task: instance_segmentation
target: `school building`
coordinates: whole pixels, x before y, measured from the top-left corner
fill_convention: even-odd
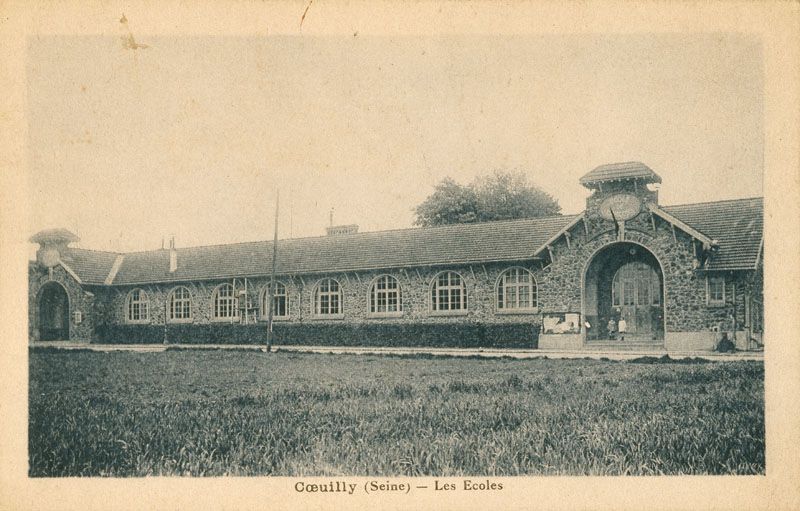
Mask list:
[[[591,193],[581,214],[529,219],[359,233],[357,226],[332,226],[326,236],[278,240],[275,285],[269,293],[273,248],[272,241],[182,248],[172,243],[162,249],[127,254],[71,247],[78,237],[62,228],[36,233],[30,241],[40,246],[29,266],[29,340],[66,340],[99,343],[265,343],[270,294],[272,298],[274,344],[395,346],[511,347],[579,350],[611,346],[673,351],[714,350],[723,336],[735,341],[737,349],[757,349],[763,345],[763,198],[751,198],[668,206],[658,203],[659,175],[642,163],[628,162],[597,167],[579,180]]]

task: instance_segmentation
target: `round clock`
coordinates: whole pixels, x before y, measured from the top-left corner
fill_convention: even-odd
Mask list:
[[[615,216],[618,221],[623,221],[631,219],[637,216],[641,209],[641,202],[639,198],[633,195],[627,194],[617,194],[609,197],[600,204],[599,211],[602,217],[609,220],[613,220]]]

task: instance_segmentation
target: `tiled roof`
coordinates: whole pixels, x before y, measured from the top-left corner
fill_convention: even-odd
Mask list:
[[[711,238],[719,241],[719,250],[710,260],[709,269],[718,270],[753,269],[758,258],[763,237],[763,198],[750,198],[724,201],[661,207],[666,211]]]
[[[647,183],[661,183],[661,177],[646,165],[639,162],[625,162],[602,165],[597,167],[580,178],[579,182],[583,185],[589,187],[596,183],[601,182],[635,178],[641,178]]]
[[[577,214],[554,217],[360,233],[343,235],[279,240],[277,272],[283,275],[350,271],[359,270],[531,259],[533,253],[576,218]],[[177,248],[177,271],[169,273],[169,250],[126,253],[112,283],[118,285],[158,282],[171,282],[244,276],[267,275],[271,272],[272,241],[255,242],[183,248]],[[719,241],[719,251],[711,258],[709,270],[749,269],[754,267],[759,254],[763,231],[763,198],[755,198],[661,207],[660,208],[711,238]],[[69,248],[61,259],[87,284],[102,285],[114,266],[118,253]]]
[[[92,285],[103,284],[111,269],[118,254],[111,252],[96,251],[69,247],[61,256],[61,260],[72,270],[77,274],[83,283]]]
[[[576,216],[574,214],[555,217],[384,231],[342,235],[280,240],[278,247],[277,273],[283,275],[436,265],[530,259],[537,248]],[[183,248],[177,248],[177,271],[169,273],[169,250],[159,250],[126,254],[113,283],[117,285],[202,279],[225,278],[234,276],[269,275],[272,262],[272,241]]]

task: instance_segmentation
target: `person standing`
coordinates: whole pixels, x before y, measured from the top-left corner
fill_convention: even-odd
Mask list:
[[[615,334],[617,325],[615,320],[614,317],[611,317],[608,322],[607,325],[608,335],[611,340],[615,339]]]
[[[627,323],[624,317],[621,317],[618,324],[618,329],[620,340],[624,341],[625,334],[627,330]]]

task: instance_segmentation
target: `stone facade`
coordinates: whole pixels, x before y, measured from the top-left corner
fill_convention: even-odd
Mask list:
[[[538,310],[513,313],[497,310],[496,287],[500,274],[511,268],[524,268],[536,273],[530,262],[512,263],[473,265],[457,265],[439,268],[430,267],[409,269],[296,276],[279,276],[275,279],[286,286],[288,317],[275,317],[276,323],[374,323],[397,325],[420,322],[433,323],[527,323],[533,328],[541,323]],[[126,324],[126,305],[130,291],[137,288],[146,291],[149,302],[149,319],[145,324],[164,325],[168,296],[178,287],[183,286],[190,290],[192,298],[192,317],[190,324],[232,323],[231,319],[221,320],[212,318],[214,292],[221,284],[235,284],[237,292],[244,288],[244,279],[238,277],[234,283],[233,279],[180,283],[117,287],[110,289],[104,297],[99,314],[107,324]],[[467,310],[450,313],[432,312],[430,305],[430,290],[433,279],[442,271],[455,271],[463,278],[467,294]],[[397,278],[401,288],[402,312],[394,317],[381,317],[371,314],[369,308],[369,293],[375,279],[383,274]],[[342,313],[333,319],[313,315],[313,295],[318,283],[327,277],[339,281],[342,294]],[[266,277],[247,278],[248,294],[252,302],[260,306],[269,281]],[[259,311],[258,322],[264,323],[266,319]],[[238,324],[242,322],[240,318],[232,322]]]
[[[551,243],[552,261],[531,261],[329,274],[294,276],[278,276],[277,280],[286,286],[289,317],[275,317],[276,323],[331,324],[341,323],[354,324],[373,323],[400,327],[405,324],[423,322],[431,324],[462,323],[497,323],[526,324],[537,330],[542,323],[542,313],[579,312],[585,317],[582,283],[589,263],[597,252],[620,241],[611,222],[596,218],[585,223],[577,222],[569,231],[569,244],[565,235]],[[624,241],[635,243],[649,250],[661,263],[664,280],[666,348],[671,349],[712,349],[718,340],[717,330],[738,332],[737,343],[742,348],[749,334],[745,331],[745,296],[759,292],[759,272],[726,272],[725,304],[708,305],[706,294],[706,271],[693,268],[695,257],[692,238],[681,231],[673,231],[670,224],[644,212],[626,224]],[[233,283],[233,279],[117,287],[83,287],[60,266],[54,267],[51,278],[47,269],[32,264],[29,276],[29,309],[32,341],[38,339],[36,303],[41,286],[52,280],[64,286],[70,299],[70,340],[96,341],[95,325],[126,325],[126,301],[131,290],[138,288],[147,292],[149,313],[147,321],[136,325],[164,325],[168,296],[176,287],[185,286],[191,291],[192,324],[232,323],[239,325],[241,320],[215,320],[212,316],[214,291],[220,284]],[[524,268],[532,272],[537,284],[537,310],[510,314],[497,308],[497,281],[502,272],[515,267]],[[467,292],[467,311],[451,314],[430,312],[430,292],[432,280],[442,271],[455,271],[463,277]],[[388,274],[398,280],[401,287],[402,313],[395,317],[375,317],[369,313],[369,291],[375,277]],[[313,292],[318,282],[326,278],[336,279],[341,285],[344,312],[333,320],[313,315]],[[561,334],[544,342],[547,347],[576,349],[585,345],[582,336]],[[247,278],[249,299],[259,306],[269,280],[265,277]],[[82,311],[82,322],[75,324],[74,311]],[[244,279],[236,278],[236,290],[244,287]],[[265,324],[265,317],[259,313],[255,323]]]
[[[55,282],[64,288],[68,296],[69,316],[69,339],[72,340],[88,342],[95,338],[95,322],[97,318],[96,303],[96,289],[81,286],[62,266],[53,267],[52,273],[37,263],[30,263],[29,268],[28,281],[29,289],[28,302],[29,324],[29,339],[34,340],[40,339],[39,324],[38,303],[42,287],[51,282]],[[76,321],[76,312],[80,312],[80,322]]]
[[[690,235],[647,210],[646,205],[656,200],[656,193],[645,188],[622,183],[598,191],[588,198],[584,218],[551,244],[549,252],[552,262],[536,274],[540,286],[540,306],[543,312],[580,312],[585,319],[584,276],[595,255],[604,248],[620,242],[634,243],[646,249],[658,260],[663,280],[664,308],[665,348],[669,350],[709,350],[716,346],[719,331],[738,331],[745,316],[745,296],[760,292],[761,270],[750,272],[709,272],[702,269],[698,260],[699,242]],[[642,209],[637,216],[624,222],[623,233],[618,235],[613,222],[599,216],[598,205],[610,194],[622,192],[638,196],[642,202]],[[725,278],[725,302],[720,304],[709,304],[707,297],[707,278],[713,274]],[[548,347],[574,349],[578,340],[574,335],[559,335],[554,337],[544,336],[541,342]],[[742,346],[748,334],[742,332],[737,338]]]
[[[760,247],[754,268],[740,267],[722,272],[707,265],[717,243],[658,207],[658,192],[647,185],[661,180],[646,167],[620,163],[620,168],[599,168],[585,184],[593,189],[582,215],[564,218],[547,232],[548,240],[522,247],[531,232],[508,229],[491,246],[503,246],[513,237],[521,248],[509,260],[470,264],[447,264],[447,253],[437,263],[403,267],[330,273],[304,273],[276,275],[286,290],[288,316],[275,318],[275,338],[287,343],[422,345],[524,347],[582,349],[599,338],[612,305],[611,279],[626,262],[637,261],[650,272],[649,297],[657,290],[658,301],[646,303],[643,336],[653,348],[678,351],[715,349],[725,332],[731,332],[738,349],[750,349],[753,338],[762,344],[763,273]],[[49,282],[57,282],[68,293],[69,339],[93,342],[263,342],[266,319],[260,307],[269,279],[264,275],[232,278],[197,278],[180,282],[163,282],[175,278],[175,267],[142,285],[114,284],[114,276],[125,256],[121,254],[105,254],[107,272],[90,272],[92,285],[83,283],[57,258],[76,237],[62,229],[40,233],[31,240],[43,245],[29,271],[29,310],[30,340],[40,340],[39,315],[41,289]],[[532,272],[536,290],[536,308],[525,310],[498,309],[498,281],[503,272],[517,267]],[[438,274],[449,270],[458,273],[465,285],[467,310],[438,312],[431,308],[431,288]],[[214,319],[214,291],[222,284],[233,284],[237,298],[246,283],[249,299],[256,308],[257,317]],[[384,275],[392,276],[400,284],[402,312],[379,315],[370,313],[370,291],[376,279]],[[314,293],[319,281],[335,278],[341,288],[342,312],[334,316],[314,315]],[[167,318],[169,296],[180,285],[191,293],[191,320],[171,321]],[[128,297],[135,288],[146,292],[148,311],[147,319],[131,322],[127,316]],[[556,333],[542,328],[545,321],[559,314],[580,315],[579,326]],[[708,278],[724,279],[724,299],[709,302]],[[147,268],[157,268],[164,261],[159,257]],[[620,217],[613,213],[609,204],[619,207]],[[606,179],[610,172],[618,172],[617,178]],[[252,254],[238,260],[251,261]],[[81,263],[82,270],[93,266]]]

